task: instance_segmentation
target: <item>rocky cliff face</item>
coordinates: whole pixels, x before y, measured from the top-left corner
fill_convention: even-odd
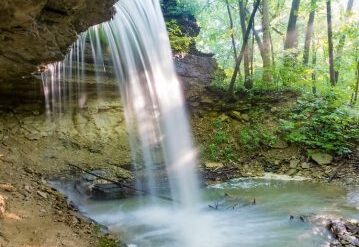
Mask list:
[[[13,0],[1,0],[0,5],[0,83],[5,81],[16,80],[35,71],[38,65],[54,61],[61,60],[66,53],[68,48],[76,39],[77,34],[85,30],[92,25],[103,22],[111,18],[114,12],[113,5],[116,0]]]
[[[18,106],[36,107],[44,108],[44,97],[41,80],[29,76],[37,69],[39,65],[61,60],[68,51],[68,47],[76,40],[77,34],[85,30],[90,26],[110,19],[114,11],[112,6],[115,0],[1,0],[0,5],[0,110],[9,110]],[[175,63],[177,72],[182,82],[188,99],[195,99],[197,95],[203,93],[203,88],[209,85],[213,79],[217,65],[216,60],[209,55],[197,52],[194,42],[189,54],[184,55],[180,54],[174,56]],[[166,20],[176,20],[180,25],[184,34],[194,37],[198,35],[199,29],[193,16],[186,12],[182,13],[174,0],[163,0],[163,10]],[[90,54],[88,62],[92,62],[91,51],[86,51]],[[110,79],[114,75],[108,75]],[[117,85],[114,80],[113,86]],[[112,86],[109,91],[113,90]]]

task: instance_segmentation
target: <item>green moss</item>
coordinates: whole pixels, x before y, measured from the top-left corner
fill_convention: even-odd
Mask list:
[[[193,38],[186,35],[182,32],[181,28],[178,24],[176,20],[171,20],[166,22],[167,29],[169,36],[171,46],[173,50],[177,53],[187,53],[189,50],[189,48],[193,41]]]

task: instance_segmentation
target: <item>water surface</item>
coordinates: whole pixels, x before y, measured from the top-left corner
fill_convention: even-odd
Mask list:
[[[203,190],[204,199],[199,212],[184,210],[174,204],[165,201],[155,204],[149,197],[101,202],[89,200],[79,202],[82,212],[120,235],[122,240],[130,246],[148,246],[179,247],[188,246],[229,247],[233,246],[254,247],[311,247],[328,246],[331,236],[320,223],[320,220],[315,220],[316,216],[321,215],[341,216],[353,219],[359,219],[359,188],[345,188],[335,185],[321,184],[308,181],[261,178],[255,179],[237,179],[221,184],[210,185]],[[290,219],[291,215],[295,219]]]

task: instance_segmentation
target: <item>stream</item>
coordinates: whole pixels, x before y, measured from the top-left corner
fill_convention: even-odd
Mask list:
[[[84,215],[108,227],[110,231],[119,235],[120,239],[130,247],[155,246],[178,247],[189,246],[189,241],[192,246],[227,247],[233,246],[256,247],[312,247],[329,246],[331,236],[318,217],[323,216],[345,217],[351,219],[359,219],[359,187],[346,188],[336,185],[316,183],[309,181],[282,176],[272,176],[267,174],[264,178],[248,178],[236,179],[223,183],[210,185],[202,190],[203,199],[200,208],[192,212],[165,201],[154,203],[152,197],[138,197],[121,200],[97,201],[80,198],[69,185],[57,182],[52,184],[69,197],[79,208]]]

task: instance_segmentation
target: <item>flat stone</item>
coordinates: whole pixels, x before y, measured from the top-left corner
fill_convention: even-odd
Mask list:
[[[220,169],[224,167],[223,163],[217,162],[209,162],[205,164],[205,168],[209,170],[215,170]]]
[[[232,111],[229,113],[230,117],[232,117],[234,119],[238,120],[242,120],[241,113],[237,111]]]
[[[296,174],[297,172],[297,170],[295,169],[290,169],[287,173],[287,175],[292,176]]]
[[[290,168],[296,168],[300,162],[300,160],[296,159],[292,159],[294,160],[290,160]]]
[[[42,197],[42,198],[47,199],[48,196],[47,193],[41,191],[37,191],[37,194]]]
[[[306,162],[303,162],[301,165],[302,168],[305,169],[309,169],[310,168],[310,164]]]
[[[325,153],[318,153],[320,152],[311,154],[312,161],[313,159],[317,164],[322,165],[326,165],[330,164],[333,160],[333,156],[330,155]]]

